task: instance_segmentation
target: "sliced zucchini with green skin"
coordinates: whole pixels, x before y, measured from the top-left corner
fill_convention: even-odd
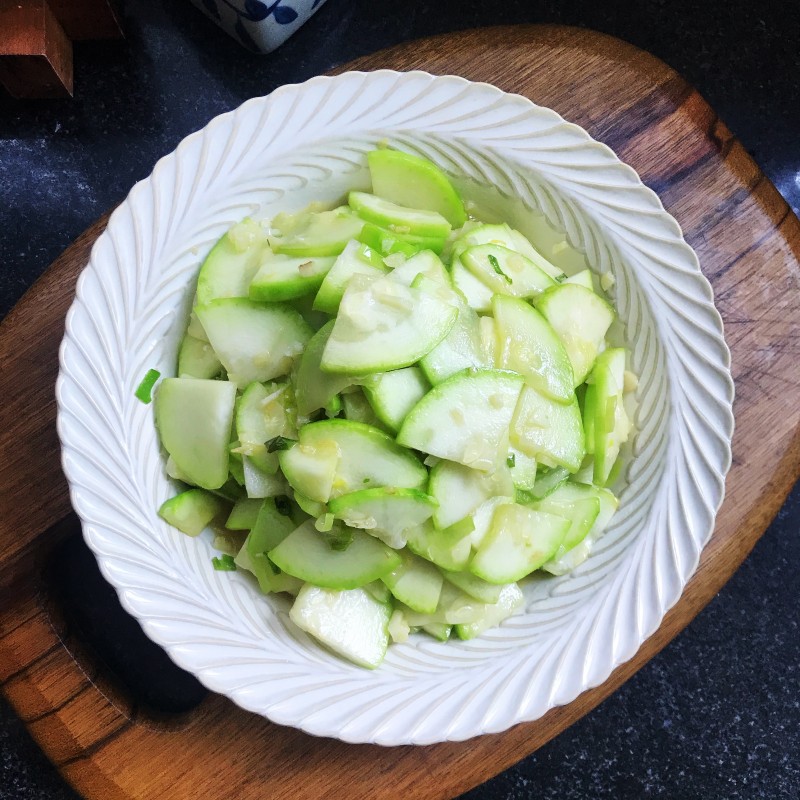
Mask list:
[[[599,486],[603,486],[608,482],[622,444],[627,441],[630,431],[631,425],[623,404],[624,375],[625,367],[625,350],[621,348],[613,348],[605,351],[598,356],[593,374],[596,393],[596,404],[594,418],[594,433],[595,437],[594,456],[594,483]]]
[[[190,314],[186,332],[186,335],[207,343],[208,343],[208,338],[194,310],[194,305],[197,301],[197,297],[195,294],[195,301],[193,305],[193,309]]]
[[[419,367],[409,367],[393,371],[375,374],[366,380],[363,387],[364,394],[379,420],[393,431],[399,430],[408,413],[430,389],[430,385]]]
[[[301,493],[295,490],[293,494],[295,501],[303,513],[315,519],[317,519],[327,513],[327,506],[324,504],[307,497]]]
[[[421,613],[430,614],[435,612],[440,598],[443,581],[442,574],[434,565],[406,550],[402,550],[399,554],[402,560],[400,565],[383,577],[383,581],[397,600],[403,603],[413,610]]]
[[[159,509],[158,513],[165,521],[185,534],[193,537],[198,535],[208,526],[211,521],[225,513],[229,506],[223,499],[202,489],[194,488],[183,492],[165,501]]]
[[[369,592],[378,602],[385,603],[391,603],[392,595],[388,588],[383,581],[382,578],[364,586],[365,591]]]
[[[482,604],[447,581],[443,581],[438,605],[432,613],[422,613],[404,605],[400,606],[403,615],[408,624],[415,628],[431,625],[450,625],[465,622],[473,622],[480,618],[482,611]]]
[[[320,503],[328,503],[340,458],[340,449],[333,439],[319,439],[312,444],[298,443],[288,449],[278,453],[281,470],[292,488],[314,501]]]
[[[298,257],[337,256],[342,252],[349,241],[357,236],[364,224],[349,208],[343,206],[329,211],[309,212],[298,221],[287,235],[271,239],[272,252]]]
[[[575,387],[585,381],[603,344],[608,329],[615,317],[612,307],[596,294],[583,286],[573,283],[563,283],[550,289],[535,300],[536,307],[546,319],[561,339],[572,363]]]
[[[485,605],[480,619],[472,623],[462,623],[455,626],[457,636],[462,640],[469,640],[478,637],[487,630],[498,625],[503,621],[511,616],[524,605],[524,596],[517,584],[513,583],[502,588],[500,598],[496,603]]]
[[[495,473],[489,474],[444,459],[432,468],[427,491],[438,501],[438,506],[433,515],[433,522],[437,528],[447,528],[471,514],[484,502],[494,495],[504,493],[495,478]]]
[[[196,311],[214,349],[226,370],[231,381],[242,387],[254,381],[264,382],[289,372],[296,357],[300,355],[313,332],[297,312],[284,306],[259,304],[245,299],[236,298],[215,300],[204,306],[199,306]]]
[[[450,637],[453,626],[445,623],[438,623],[432,622],[421,626],[421,630],[428,634],[439,641],[443,642],[447,641]]]
[[[287,416],[285,407],[287,384],[272,384],[268,387],[259,382],[254,382],[245,389],[237,405],[235,416],[236,433],[239,443],[239,452],[252,458],[257,467],[262,471],[274,474],[278,467],[278,454],[268,452],[265,443],[275,437],[296,435]]]
[[[515,410],[510,432],[512,444],[542,462],[562,466],[571,472],[577,471],[580,467],[585,454],[584,435],[579,405],[574,395],[570,404],[564,404],[551,399],[530,386],[524,386]]]
[[[465,298],[469,306],[476,311],[487,313],[491,310],[492,290],[469,271],[461,261],[459,257],[452,261],[451,272],[451,277],[453,284]]]
[[[384,486],[399,488],[425,488],[428,476],[426,469],[413,453],[400,446],[387,434],[366,424],[339,419],[310,423],[300,430],[300,444],[314,446],[321,441],[333,440],[338,446],[341,454],[331,495],[335,497],[368,488]]]
[[[481,602],[492,604],[498,602],[502,592],[503,586],[489,583],[468,572],[458,572],[443,570],[444,577],[462,591],[471,597]]]
[[[531,298],[536,297],[555,284],[554,280],[529,259],[517,252],[497,244],[483,244],[468,248],[460,254],[460,261],[473,275],[490,288],[494,293],[521,298]]]
[[[566,278],[564,282],[583,286],[589,290],[594,292],[594,284],[591,270],[587,269],[584,269]]]
[[[561,558],[584,539],[591,529],[600,513],[600,501],[596,497],[577,500],[559,502],[551,496],[537,503],[535,509],[560,516],[570,521],[570,527],[558,549],[551,560],[557,560]]]
[[[442,342],[421,359],[420,365],[429,381],[435,385],[465,369],[470,368],[490,367],[495,364],[486,357],[481,338],[480,319],[476,311],[470,307],[460,292],[453,292],[458,309],[458,316],[451,330]]]
[[[586,385],[583,404],[583,411],[582,416],[584,428],[586,454],[590,455],[594,454],[595,442],[595,422],[597,415],[597,390],[594,382]]]
[[[490,530],[495,511],[500,506],[514,503],[515,499],[513,496],[501,496],[492,497],[477,508],[470,517],[473,525],[473,529],[469,536],[470,545],[473,551],[477,551]]]
[[[367,158],[372,181],[373,192],[380,197],[402,206],[438,212],[455,228],[462,226],[467,218],[462,200],[443,171],[429,160],[403,152],[389,149],[380,149],[369,152]]]
[[[480,619],[483,614],[482,604],[474,598],[450,582],[445,580],[443,584],[438,607],[431,620],[451,624],[472,623]],[[415,624],[419,624],[420,621],[412,618]]]
[[[222,365],[210,344],[187,334],[181,344],[178,357],[178,377],[191,377],[203,379],[210,379],[215,378],[222,372]]]
[[[247,539],[244,545],[234,559],[236,566],[253,574],[257,580],[261,591],[265,594],[284,592],[296,596],[304,583],[293,576],[283,572],[269,561],[268,557],[263,553],[251,554],[247,546]]]
[[[279,254],[268,254],[262,261],[258,270],[250,284],[248,294],[250,299],[261,302],[275,302],[291,300],[308,294],[317,292],[326,276],[334,264],[335,258],[329,257],[291,256]]]
[[[249,456],[242,456],[242,467],[245,489],[249,498],[267,498],[286,494],[288,487],[283,475],[268,472],[259,468]]]
[[[451,231],[451,225],[442,215],[436,212],[405,207],[365,192],[353,191],[348,195],[348,204],[363,220],[388,229],[392,232],[414,236],[446,239]]]
[[[411,287],[416,279],[420,274],[432,281],[451,288],[449,273],[438,255],[430,250],[423,250],[408,258],[400,265],[393,268],[391,272],[392,279]]]
[[[171,456],[168,457],[165,467],[165,471],[168,477],[169,477],[187,484],[191,484],[190,478],[184,473],[180,469]],[[219,493],[219,488],[216,492]]]
[[[474,574],[490,583],[503,584],[516,582],[540,567],[554,556],[570,528],[570,521],[559,516],[538,511],[515,503],[497,506],[489,531],[471,562],[469,569]]]
[[[560,267],[552,263],[541,253],[532,244],[522,233],[514,229],[511,229],[511,239],[513,243],[513,249],[529,259],[538,267],[557,282],[561,282],[566,279],[566,275]]]
[[[387,426],[378,418],[363,391],[359,389],[356,391],[352,391],[342,395],[342,402],[344,411],[344,415],[347,420],[364,423],[385,432],[389,430]]]
[[[408,257],[425,250],[430,250],[437,254],[442,252],[446,239],[438,237],[427,237],[413,236],[406,234],[400,234],[370,223],[365,223],[361,231],[356,238],[359,241],[385,257],[398,253]]]
[[[410,551],[444,569],[457,571],[465,568],[472,554],[472,546],[470,536],[473,530],[473,522],[468,518],[447,529],[437,529],[430,521],[416,528],[412,528],[406,531],[407,545]]]
[[[574,397],[572,365],[570,359],[560,339],[543,317],[525,301],[494,294],[492,305],[498,339],[497,352],[498,366],[512,370],[524,376],[527,383],[558,402],[570,403]]]
[[[392,487],[379,487],[350,493],[331,500],[328,507],[331,513],[350,527],[365,530],[391,547],[397,549],[404,547],[406,543],[405,532],[410,528],[418,527],[432,517],[437,505],[436,500],[418,489],[399,489]]]
[[[372,669],[377,668],[382,662],[389,644],[388,624],[392,611],[391,603],[379,603],[367,590],[334,591],[307,584],[301,589],[290,611],[290,618],[296,625],[335,652],[357,665]]]
[[[357,379],[352,375],[323,372],[320,366],[325,348],[335,324],[335,320],[329,320],[308,342],[298,364],[295,381],[295,397],[299,414],[307,416],[319,409],[326,407],[336,395],[353,384]]]
[[[352,240],[347,245],[342,253],[338,256],[333,265],[325,276],[314,299],[313,308],[333,315],[337,314],[340,303],[350,279],[357,274],[377,277],[386,272],[387,268],[379,254],[360,242]]]
[[[527,491],[532,490],[536,482],[537,468],[537,462],[535,458],[510,445],[507,460],[512,481],[515,489]]]
[[[270,559],[282,570],[316,586],[335,589],[354,589],[383,577],[399,565],[400,557],[393,550],[369,535],[357,530],[352,531],[352,540],[345,550],[332,549],[327,535],[317,531],[311,520],[299,527],[268,553]]]
[[[522,388],[523,378],[513,373],[497,370],[479,369],[462,371],[434,387],[409,413],[397,437],[399,444],[483,471],[492,471],[507,455],[501,447]]]
[[[364,276],[355,276],[346,289],[334,326],[324,350],[321,365],[324,371],[362,375],[410,366],[428,353],[446,337],[455,322],[458,312],[456,308],[426,292],[400,284],[387,277],[370,280]]]
[[[261,507],[263,504],[263,499],[243,498],[236,501],[226,521],[225,526],[228,530],[250,530],[255,526]]]
[[[204,305],[216,299],[233,297],[246,298],[251,280],[257,271],[268,244],[266,231],[257,223],[249,218],[233,227],[223,235],[207,256],[200,269],[197,286],[197,305]]]
[[[604,530],[608,525],[620,502],[610,490],[589,485],[568,481],[559,487],[550,497],[554,502],[567,503],[594,498],[600,502],[600,511],[593,527]]]
[[[236,392],[234,384],[224,381],[183,378],[166,378],[161,381],[155,396],[155,418],[162,444],[179,469],[193,484],[206,489],[218,489],[226,482],[228,474],[230,433]]]
[[[256,522],[251,532],[250,544],[253,553],[260,553],[265,554],[276,547],[292,532],[298,527],[293,518],[281,513],[278,509],[275,498],[265,498],[262,502]]]
[[[555,575],[561,575],[570,571],[586,560],[594,542],[606,529],[618,506],[619,501],[609,490],[570,482],[563,485],[553,497],[560,502],[582,502],[593,499],[599,501],[600,511],[590,530],[583,540],[562,555],[560,549],[555,557],[543,565],[543,569]]]
[[[529,492],[531,501],[536,501],[544,499],[564,484],[570,478],[570,471],[563,467],[558,467],[552,468],[540,466],[537,471],[537,475],[533,487]]]
[[[261,591],[267,594],[273,592],[287,592],[296,595],[303,583],[296,578],[283,572],[268,559],[267,552],[276,547],[297,527],[291,518],[282,514],[277,509],[273,498],[263,500],[255,523],[235,559],[236,565],[253,573],[258,581]]]
[[[562,270],[551,263],[537,250],[523,234],[503,222],[502,224],[485,224],[474,227],[464,233],[454,242],[452,253],[454,260],[460,256],[467,248],[480,245],[489,244],[498,245],[521,254],[554,280],[563,280],[565,276]]]
[[[315,295],[312,293],[287,301],[287,305],[291,308],[297,311],[312,331],[316,332],[330,319],[329,315],[313,308],[314,299]]]
[[[453,242],[451,256],[453,263],[458,260],[463,252],[472,247],[487,244],[499,245],[518,252],[517,244],[512,235],[512,230],[506,223],[500,224],[480,224],[471,227],[460,234]]]

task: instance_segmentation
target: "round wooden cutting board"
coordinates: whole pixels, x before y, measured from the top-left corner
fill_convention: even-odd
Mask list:
[[[552,108],[612,148],[639,173],[678,220],[713,286],[732,355],[736,386],[734,460],[716,530],[683,597],[632,660],[616,670],[606,683],[538,720],[499,734],[459,743],[388,749],[315,738],[244,712],[223,697],[210,695],[194,710],[165,722],[139,711],[63,631],[40,567],[60,535],[57,523],[70,513],[68,490],[59,465],[54,393],[58,348],[77,277],[106,221],[102,219],[84,233],[28,292],[0,326],[0,510],[0,679],[3,691],[46,754],[80,793],[91,800],[216,799],[347,798],[450,798],[489,778],[547,742],[603,700],[685,627],[734,572],[779,509],[800,468],[800,404],[795,402],[800,384],[800,222],[705,101],[672,70],[649,55],[612,38],[583,30],[553,27],[520,27],[463,32],[405,44],[337,69],[419,69],[489,82]]]

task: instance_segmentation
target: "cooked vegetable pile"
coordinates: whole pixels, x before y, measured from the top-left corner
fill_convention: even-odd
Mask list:
[[[196,300],[178,358],[178,377],[164,379],[156,388],[155,414],[170,476],[190,487],[162,505],[160,516],[192,537],[210,525],[217,530],[215,568],[251,571],[264,593],[283,592],[295,596],[290,619],[320,642],[358,665],[379,666],[390,643],[420,630],[440,640],[474,638],[514,613],[524,602],[518,582],[538,569],[561,575],[582,562],[616,510],[618,500],[606,486],[613,482],[620,449],[631,429],[622,394],[634,384],[623,349],[608,346],[606,336],[615,316],[588,269],[568,277],[515,229],[468,218],[462,200],[443,171],[425,159],[385,148],[367,154],[373,192],[352,191],[343,207],[280,214],[267,224],[248,219],[232,227],[210,252],[199,272]]]

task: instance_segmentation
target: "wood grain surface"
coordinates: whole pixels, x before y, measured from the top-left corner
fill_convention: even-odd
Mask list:
[[[795,402],[800,381],[800,222],[710,107],[676,73],[651,56],[611,38],[583,30],[554,27],[521,27],[463,32],[411,43],[354,62],[341,69],[422,69],[490,82],[550,107],[612,147],[660,194],[667,209],[677,218],[712,284],[732,354],[736,386],[734,459],[716,529],[692,580],[657,632],[601,686],[532,723],[463,743],[388,749],[317,739],[248,714],[220,696],[211,695],[195,710],[165,722],[145,716],[114,688],[65,632],[40,577],[42,560],[62,534],[51,526],[69,512],[69,497],[59,463],[53,390],[57,369],[57,352],[77,276],[106,220],[100,220],[60,257],[0,326],[0,510],[0,680],[5,694],[49,757],[84,797],[99,800],[262,798],[449,798],[491,777],[548,741],[603,700],[685,627],[731,576],[777,512],[800,471],[800,405]]]
[[[73,56],[72,43],[48,4],[45,0],[0,0],[0,82],[14,98],[55,98],[71,96],[73,91]]]

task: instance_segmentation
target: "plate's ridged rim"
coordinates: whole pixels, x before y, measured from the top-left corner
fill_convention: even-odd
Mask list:
[[[73,503],[82,520],[85,538],[124,606],[180,666],[195,673],[208,688],[227,694],[243,707],[314,734],[390,745],[464,739],[532,719],[602,682],[654,632],[697,566],[701,549],[711,535],[731,458],[733,383],[730,374],[730,358],[709,285],[675,221],[635,172],[585,131],[523,97],[458,77],[384,71],[315,78],[249,101],[186,138],[173,153],[160,160],[149,178],[136,184],[93,247],[90,263],[78,281],[76,299],[68,314],[57,385],[62,459]],[[299,659],[308,653],[308,672],[291,671],[286,660],[269,659],[246,638],[247,631],[230,629],[221,610],[202,608],[191,588],[180,583],[180,565],[171,565],[140,536],[153,522],[155,488],[130,487],[116,474],[148,456],[148,431],[140,413],[132,433],[123,413],[129,407],[122,383],[143,366],[113,348],[122,334],[135,340],[158,331],[159,318],[142,332],[130,330],[130,319],[153,266],[143,251],[148,232],[151,257],[173,233],[177,211],[232,164],[237,146],[260,144],[258,125],[280,110],[284,131],[294,122],[308,126],[313,112],[328,113],[338,91],[350,98],[355,114],[360,100],[375,90],[383,106],[392,105],[388,89],[403,95],[404,111],[439,91],[448,99],[424,110],[429,119],[443,112],[442,135],[470,119],[478,132],[480,119],[504,113],[510,137],[488,136],[501,122],[489,122],[486,163],[471,166],[514,189],[514,179],[500,166],[504,157],[531,158],[572,200],[568,203],[548,194],[543,200],[568,229],[597,224],[612,232],[617,246],[630,258],[640,258],[645,294],[672,311],[660,320],[659,337],[664,339],[672,402],[670,429],[677,429],[665,474],[674,492],[650,522],[669,531],[656,560],[635,562],[629,558],[569,641],[537,663],[515,650],[493,668],[481,667],[479,686],[456,671],[449,681],[437,676],[438,698],[408,682],[364,678],[355,703],[352,673],[329,667],[325,659],[290,641]],[[271,679],[271,702],[251,691],[253,658],[263,679]],[[300,698],[322,692],[327,700],[320,711],[302,713]],[[129,253],[145,273],[136,280],[121,267]],[[162,281],[168,297],[186,288],[171,275]],[[372,123],[379,101],[361,110]],[[681,457],[690,481],[673,465]],[[119,454],[107,447],[117,437]],[[512,132],[531,123],[526,135]],[[198,616],[209,629],[196,628]]]

